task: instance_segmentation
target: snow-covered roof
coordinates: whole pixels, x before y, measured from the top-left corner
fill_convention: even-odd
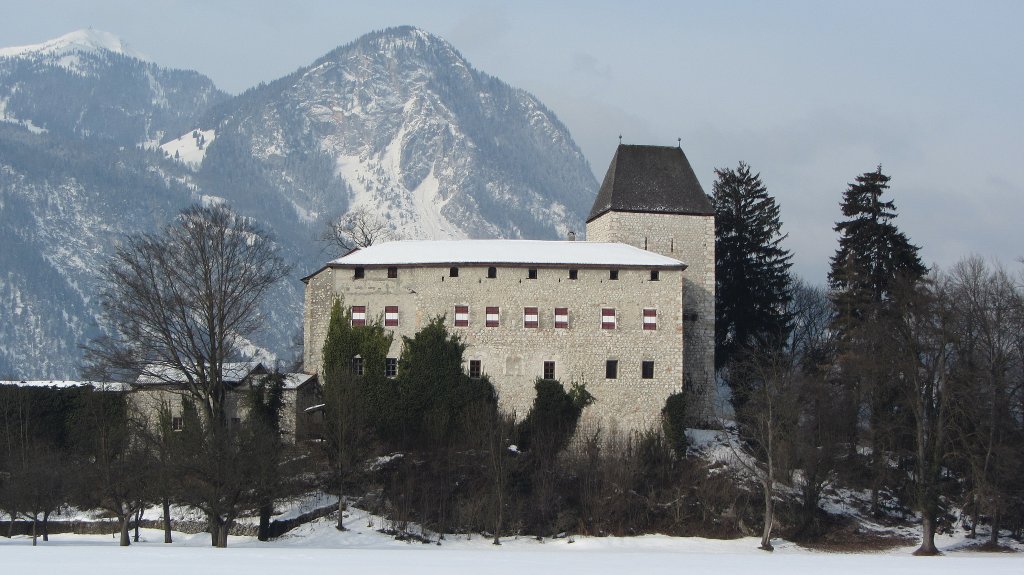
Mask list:
[[[127,389],[127,385],[122,383],[110,382],[67,380],[0,380],[0,385],[12,385],[20,387],[53,387],[62,389],[89,386],[102,391],[123,391]]]
[[[451,264],[504,265],[568,265],[622,267],[655,267],[684,268],[685,264],[681,261],[621,243],[569,241],[513,240],[410,240],[382,243],[360,249],[340,258],[331,261],[328,265],[334,267],[388,265],[447,265]]]
[[[286,373],[284,376],[284,389],[296,389],[317,376],[313,374],[299,373]]]
[[[182,383],[186,381],[184,374],[175,367],[163,365],[151,365],[136,380],[136,385],[147,385],[177,383]],[[223,364],[222,375],[223,381],[227,383],[238,383],[254,372],[265,374],[266,370],[261,362],[231,362]]]

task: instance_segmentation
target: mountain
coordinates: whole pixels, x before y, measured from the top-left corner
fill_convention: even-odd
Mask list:
[[[228,96],[216,88],[210,79],[196,72],[161,68],[134,51],[114,35],[89,29],[77,31],[41,44],[0,49],[0,119],[71,137],[89,137],[124,144],[154,146],[168,134],[179,135],[211,106],[226,100]]]
[[[580,231],[598,183],[564,125],[532,95],[475,69],[448,42],[413,27],[401,27],[372,33],[337,49],[291,75],[252,89],[214,109],[196,129],[213,130],[216,135],[199,170],[200,180],[211,187],[244,171],[261,181],[256,197],[228,198],[237,204],[256,202],[287,206],[299,220],[310,222],[332,218],[350,208],[363,207],[375,212],[407,238],[559,238],[570,230]]]
[[[285,352],[301,326],[302,284],[297,280],[333,256],[316,239],[326,222],[354,207],[367,208],[407,238],[559,238],[570,230],[580,231],[598,183],[564,125],[536,97],[475,69],[448,42],[415,28],[401,27],[371,33],[282,78],[230,98],[197,72],[165,69],[141,57],[113,35],[83,30],[39,45],[0,49],[0,233],[6,240],[0,258],[0,377],[74,378],[80,343],[101,330],[95,293],[96,275],[120,235],[159,228],[187,203],[225,201],[272,232],[295,269],[295,278],[282,284],[265,305],[268,329],[254,337],[251,348]]]

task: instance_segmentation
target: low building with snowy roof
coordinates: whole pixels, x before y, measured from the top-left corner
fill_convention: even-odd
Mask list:
[[[619,146],[587,221],[587,241],[493,240],[395,241],[362,248],[330,262],[305,278],[304,369],[312,374],[322,370],[322,352],[333,302],[342,297],[356,326],[378,317],[395,336],[386,363],[387,376],[395,377],[403,336],[411,337],[434,317],[443,316],[449,330],[466,342],[465,370],[472,378],[487,374],[496,387],[502,407],[524,417],[532,404],[537,377],[584,384],[597,401],[585,410],[583,424],[624,431],[646,429],[660,425],[660,413],[667,397],[689,385],[696,399],[694,418],[704,418],[713,370],[714,306],[714,215],[710,204],[680,147]]]
[[[152,364],[141,373],[131,387],[133,404],[154,422],[164,409],[171,419],[171,430],[181,430],[185,424],[182,412],[182,399],[189,397],[188,384],[189,376],[180,368],[168,365]],[[308,407],[319,403],[321,395],[316,375],[305,373],[284,373],[282,382],[283,394],[283,406],[281,416],[281,431],[286,443],[315,437],[321,415],[307,412]],[[225,401],[229,425],[238,425],[248,416],[249,393],[253,386],[263,383],[273,374],[261,361],[223,363],[221,371],[223,382],[227,390]]]

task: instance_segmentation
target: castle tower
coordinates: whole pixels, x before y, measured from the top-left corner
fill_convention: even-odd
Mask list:
[[[714,381],[715,262],[715,236],[714,211],[681,147],[673,147],[619,144],[587,220],[587,241],[624,243],[683,261],[688,266],[684,273],[684,388],[688,393],[695,424],[712,417]]]

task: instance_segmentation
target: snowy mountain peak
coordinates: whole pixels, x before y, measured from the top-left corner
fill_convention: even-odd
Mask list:
[[[47,56],[61,56],[79,52],[97,52],[106,51],[148,61],[147,57],[131,48],[128,44],[112,33],[90,28],[75,31],[39,44],[12,47],[0,48],[0,57],[23,57],[36,55]]]

